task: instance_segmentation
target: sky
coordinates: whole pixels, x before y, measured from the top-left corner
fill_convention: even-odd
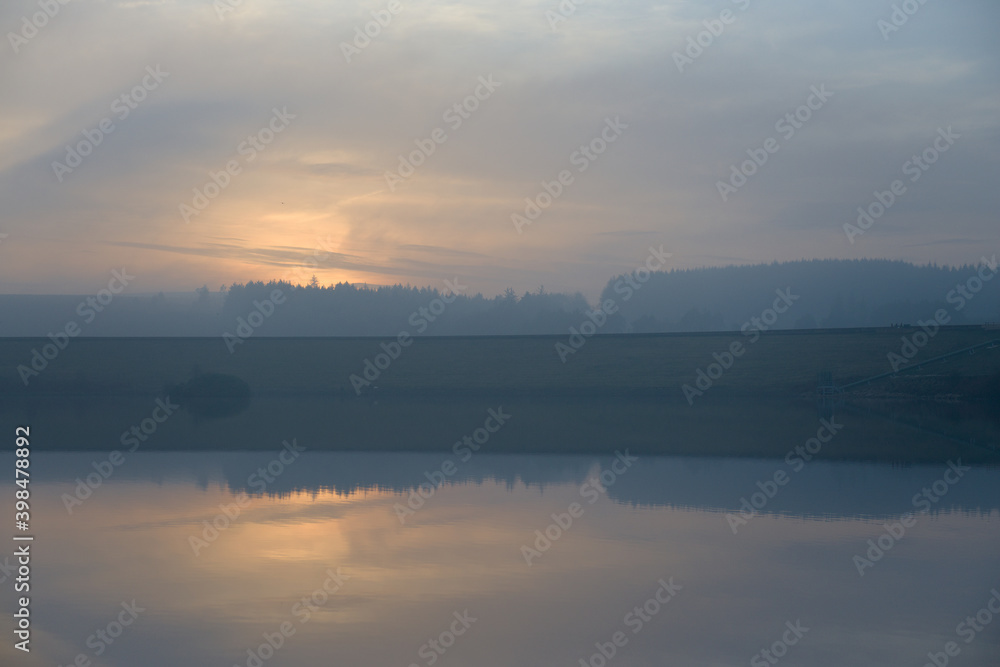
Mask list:
[[[93,293],[125,267],[131,292],[181,291],[270,278],[434,286],[455,278],[486,295],[539,288],[596,295],[610,277],[644,265],[652,247],[671,253],[668,269],[818,258],[885,258],[959,265],[996,251],[1000,141],[999,5],[992,0],[861,1],[733,0],[690,2],[511,0],[337,2],[314,0],[10,0],[0,7],[0,293]],[[880,214],[858,228],[858,207]]]

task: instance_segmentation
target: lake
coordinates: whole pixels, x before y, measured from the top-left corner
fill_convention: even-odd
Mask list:
[[[145,667],[371,665],[426,666],[867,665],[997,665],[1000,646],[1000,469],[950,464],[900,465],[812,460],[635,456],[609,443],[606,456],[495,455],[483,453],[365,453],[300,451],[304,444],[289,440],[267,452],[128,452],[116,466],[102,452],[36,452],[33,457],[32,653],[17,664]],[[9,638],[15,601],[10,580],[2,585],[3,632]],[[13,498],[13,484],[0,483],[0,497]],[[14,656],[9,640],[0,649],[0,656]]]

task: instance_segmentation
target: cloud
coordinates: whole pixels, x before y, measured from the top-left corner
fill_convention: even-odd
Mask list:
[[[347,64],[340,49],[383,3],[245,1],[220,19],[209,2],[114,2],[70,2],[18,52],[0,61],[7,93],[0,102],[0,198],[0,230],[56,252],[78,252],[61,262],[83,275],[100,274],[115,246],[186,257],[174,272],[157,265],[163,289],[190,289],[222,271],[263,274],[289,260],[278,247],[309,247],[314,238],[328,236],[351,251],[330,265],[330,279],[428,283],[465,271],[474,289],[490,293],[537,286],[596,294],[608,276],[630,269],[651,238],[669,244],[679,259],[739,257],[749,261],[866,253],[958,264],[968,260],[966,245],[940,242],[940,236],[996,239],[997,189],[989,184],[1000,154],[997,48],[988,28],[1000,14],[993,3],[927,3],[900,31],[884,41],[875,24],[889,10],[856,0],[825,7],[784,0],[770,3],[694,2],[588,2],[553,29],[545,15],[559,6],[549,1],[402,3],[402,10]],[[963,139],[864,240],[864,248],[847,248],[838,233],[852,211],[893,180],[903,162],[947,124],[961,129]],[[805,102],[811,86],[825,83],[836,95],[789,139],[728,203],[721,201],[715,184],[775,132],[775,123]],[[509,219],[563,169],[575,170],[570,157],[598,137],[605,118],[619,116],[630,125],[521,236]],[[0,261],[0,279],[27,289],[70,290],[76,281],[69,271],[56,281],[43,267]],[[186,226],[177,208],[235,158],[242,172]],[[727,7],[737,17],[682,74],[671,57]],[[109,116],[116,127],[60,184],[51,166]],[[243,142],[265,129],[275,106],[296,115],[289,127],[248,162],[238,151]],[[146,65],[160,65],[170,76],[122,119],[111,106],[142,81]],[[447,135],[394,192],[384,177],[439,128]],[[445,114],[474,93],[479,76],[491,76],[503,84],[453,128]],[[0,7],[0,24],[16,29],[36,5],[22,1]],[[213,246],[221,236],[244,240],[232,247]]]

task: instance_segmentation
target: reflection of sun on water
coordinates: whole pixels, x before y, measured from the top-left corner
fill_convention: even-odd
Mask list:
[[[297,561],[323,560],[337,556],[336,552],[345,552],[342,532],[336,523],[324,522],[310,524],[296,524],[292,526],[256,525],[242,536],[240,545],[249,557],[266,560]]]
[[[328,562],[335,560],[342,562],[348,551],[350,526],[356,511],[366,503],[378,503],[392,494],[367,491],[342,493],[326,490],[314,491],[298,491],[278,496],[251,496],[248,501],[243,499],[244,507],[213,543],[214,557],[237,558],[266,567],[267,560]],[[232,507],[241,496],[241,492],[232,492],[223,504]]]
[[[261,560],[342,562],[347,555],[349,542],[345,533],[345,524],[351,517],[343,515],[347,509],[368,502],[378,502],[381,494],[372,491],[341,493],[330,491],[296,492],[280,497],[253,498],[248,509],[247,524],[234,545],[244,557]]]

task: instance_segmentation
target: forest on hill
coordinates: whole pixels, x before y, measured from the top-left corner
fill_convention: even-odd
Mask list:
[[[69,320],[78,323],[83,336],[215,336],[242,326],[261,336],[395,336],[404,331],[412,335],[519,335],[562,334],[586,321],[596,322],[598,333],[735,331],[776,304],[780,313],[769,328],[796,329],[886,326],[930,320],[943,308],[950,324],[977,324],[1000,320],[1000,280],[995,280],[996,260],[992,256],[976,266],[947,267],[882,260],[817,260],[623,274],[610,278],[597,302],[589,302],[582,294],[548,293],[543,288],[518,295],[511,289],[493,297],[470,293],[458,283],[453,290],[398,285],[370,287],[346,283],[324,286],[314,280],[305,285],[279,281],[235,283],[219,293],[202,288],[188,298],[118,295],[110,303],[90,302],[93,297],[0,295],[0,336],[44,336],[63,329]]]

